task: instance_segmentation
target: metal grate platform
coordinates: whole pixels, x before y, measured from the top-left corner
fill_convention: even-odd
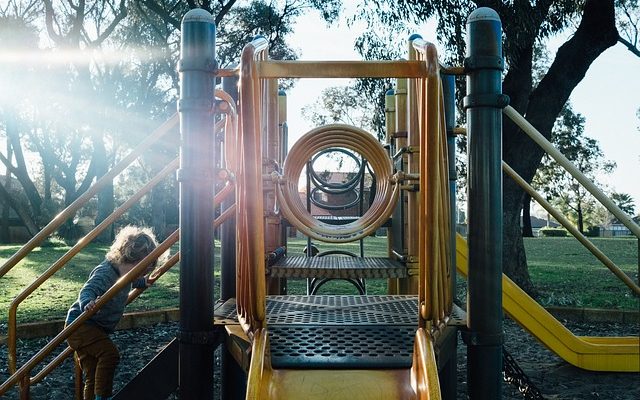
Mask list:
[[[267,308],[267,321],[270,337],[272,365],[277,368],[323,368],[330,364],[334,368],[405,368],[410,366],[415,332],[417,328],[418,309],[416,296],[399,296],[384,295],[380,296],[268,296],[266,304]],[[217,322],[237,320],[234,299],[216,307],[215,313]]]
[[[314,257],[298,256],[284,257],[275,264],[267,269],[267,274],[273,278],[331,278],[335,279],[378,278],[402,278],[407,276],[407,267],[398,261],[386,258],[376,257],[367,257],[363,258],[357,257],[333,256]]]

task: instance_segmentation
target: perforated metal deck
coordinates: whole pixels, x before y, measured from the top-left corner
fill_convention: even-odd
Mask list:
[[[331,368],[406,368],[411,365],[414,336],[417,328],[417,296],[268,296],[267,301],[267,322],[270,334],[272,365],[276,368],[323,368],[331,364]],[[216,320],[222,323],[236,320],[235,301],[231,300],[216,308]]]
[[[368,257],[363,258],[357,257],[333,256],[314,257],[298,256],[284,257],[267,270],[268,275],[274,278],[322,278],[345,279],[368,278],[402,278],[407,276],[407,270],[406,266],[399,262],[388,258]]]

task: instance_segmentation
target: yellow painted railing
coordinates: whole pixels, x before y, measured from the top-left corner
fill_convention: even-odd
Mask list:
[[[266,287],[265,280],[264,249],[262,159],[262,108],[261,99],[264,94],[257,69],[257,60],[266,58],[267,50],[267,41],[263,38],[258,38],[244,47],[241,58],[240,71],[240,90],[239,113],[240,117],[238,129],[236,181],[236,260],[237,266],[236,299],[238,318],[245,332],[251,337],[256,330],[263,328],[265,320],[265,303]]]
[[[420,327],[425,328],[429,320],[436,329],[444,326],[452,308],[452,294],[450,288],[451,271],[449,238],[450,233],[448,171],[443,95],[436,49],[434,45],[421,39],[413,40],[414,57],[426,63],[427,78],[412,81],[409,86],[414,85],[415,89],[409,92],[409,113],[413,108],[417,112],[420,137],[419,241],[420,277],[421,281],[419,287]],[[409,127],[409,135],[412,135],[412,127]]]

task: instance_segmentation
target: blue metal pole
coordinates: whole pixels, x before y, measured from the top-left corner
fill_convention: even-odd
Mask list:
[[[467,95],[464,100],[467,117],[468,141],[468,215],[469,227],[468,240],[469,254],[467,331],[463,336],[467,344],[468,386],[469,399],[502,399],[502,343],[503,339],[502,288],[501,282],[502,264],[502,114],[501,110],[509,100],[502,94],[501,75],[503,68],[501,37],[501,22],[497,13],[489,8],[479,8],[470,14],[467,23],[467,56],[465,60],[465,69],[467,73]]]
[[[215,166],[215,139],[213,135],[215,63],[215,27],[213,18],[206,10],[194,9],[185,14],[182,22],[181,55],[178,68],[180,74],[180,98],[178,104],[181,138],[179,180],[180,190],[180,246],[181,256],[180,279],[180,306],[181,314],[179,328],[179,394],[181,399],[213,399],[214,355],[215,336],[213,322],[213,228],[214,210],[213,206]]]

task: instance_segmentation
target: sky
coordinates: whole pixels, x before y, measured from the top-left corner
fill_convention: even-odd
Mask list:
[[[599,181],[608,187],[606,189],[630,194],[635,199],[636,211],[640,210],[640,132],[638,128],[640,121],[636,115],[636,111],[640,106],[640,81],[637,77],[640,72],[640,58],[636,57],[621,44],[616,44],[601,55],[591,66],[582,82],[574,90],[570,99],[575,111],[580,113],[586,118],[585,135],[598,140],[606,158],[617,162],[617,167],[612,174],[599,177]],[[301,60],[358,60],[360,55],[352,48],[359,31],[357,27],[350,29],[342,22],[336,26],[327,27],[316,12],[299,17],[294,33],[289,41],[293,48],[297,49]],[[346,80],[314,79],[304,79],[298,81],[294,88],[287,92],[288,105],[289,145],[313,127],[300,116],[300,109],[316,101],[324,87],[346,84]],[[416,31],[426,40],[438,44],[433,31],[433,25],[429,24]],[[567,36],[550,40],[548,44],[551,54],[566,40]]]

